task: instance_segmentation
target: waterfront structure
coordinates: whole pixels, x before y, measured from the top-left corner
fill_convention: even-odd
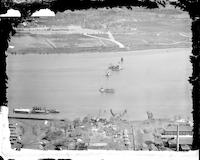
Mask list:
[[[189,136],[189,137],[193,135],[193,133],[192,129],[193,129],[190,125],[184,124],[186,125],[180,125],[179,128],[179,135],[180,137]],[[165,137],[175,137],[177,134],[177,126],[175,125],[172,125],[168,126],[168,127],[164,129],[164,133],[162,135],[163,139]]]
[[[193,137],[180,137],[179,140],[179,150],[182,151],[187,151],[191,150],[192,142],[193,141]],[[177,142],[175,137],[174,139],[172,139],[167,142],[167,147],[169,147],[170,149],[174,149],[172,148],[176,149],[177,145]]]
[[[165,128],[163,134],[162,133],[161,137],[166,143],[166,147],[179,151],[186,151],[191,150],[192,145],[193,137],[192,127],[190,125],[186,124],[181,124],[183,125],[178,125],[178,128],[177,125],[170,125]]]

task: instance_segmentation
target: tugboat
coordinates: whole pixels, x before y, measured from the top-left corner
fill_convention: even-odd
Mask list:
[[[119,71],[123,69],[118,63],[118,65],[114,65],[112,64],[107,68],[113,71]]]
[[[104,93],[108,93],[112,94],[116,92],[115,91],[113,88],[105,88],[105,90],[102,86],[99,90],[99,92]]]
[[[107,73],[106,71],[105,77],[109,78],[111,75],[110,69],[108,71],[107,69]]]
[[[46,108],[42,108],[40,107],[34,106],[32,109],[31,113],[34,114],[48,114],[49,112]]]

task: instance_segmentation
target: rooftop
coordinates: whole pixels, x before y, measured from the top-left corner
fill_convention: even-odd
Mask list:
[[[180,125],[179,127],[179,131],[192,131],[193,129],[194,128],[188,125]],[[170,125],[172,126],[168,126],[165,130],[166,131],[177,131],[177,126],[175,125]]]

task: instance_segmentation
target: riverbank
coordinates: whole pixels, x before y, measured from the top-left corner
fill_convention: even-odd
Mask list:
[[[88,150],[92,149],[109,150],[136,150],[171,151],[175,150],[177,148],[172,148],[167,145],[168,141],[174,136],[172,135],[167,138],[162,139],[162,135],[165,133],[165,129],[178,123],[178,121],[182,121],[184,120],[154,119],[153,117],[149,117],[145,120],[141,121],[130,121],[124,120],[122,115],[116,115],[118,116],[111,115],[109,119],[101,117],[96,117],[86,116],[82,119],[78,118],[73,120],[65,119],[61,120],[57,119],[46,120],[36,119],[35,120],[31,119],[9,118],[9,126],[12,126],[11,131],[11,135],[17,135],[17,140],[11,142],[13,148],[17,147],[16,146],[16,142],[20,142],[23,148],[45,150]],[[188,127],[189,122],[185,121],[178,124],[180,125]],[[191,139],[188,145],[191,145]],[[13,127],[15,128],[15,132],[13,131]]]
[[[172,48],[182,48],[191,46],[191,32],[190,27],[191,21],[188,15],[182,11],[177,9],[157,9],[147,10],[136,7],[131,10],[125,8],[99,9],[91,9],[83,11],[66,11],[61,13],[57,13],[54,18],[43,17],[37,18],[31,21],[20,24],[17,29],[17,33],[12,37],[8,51],[10,54],[54,54],[63,53],[68,54],[93,52],[91,53],[100,52],[100,53],[107,52],[127,51],[138,50]]]
[[[0,111],[0,128],[2,132],[0,132],[0,145],[1,143],[0,151],[2,158],[7,159],[13,159],[20,160],[29,158],[34,160],[44,158],[53,158],[58,159],[56,158],[83,159],[93,159],[99,157],[107,158],[111,159],[115,158],[116,159],[121,159],[120,155],[121,156],[126,157],[126,159],[134,159],[132,158],[140,159],[138,158],[145,159],[151,159],[152,156],[154,160],[160,159],[162,155],[166,160],[171,158],[178,159],[180,158],[184,160],[191,159],[189,160],[194,160],[198,159],[199,156],[198,151],[182,152],[153,152],[145,151],[141,152],[127,151],[118,151],[114,150],[110,151],[106,150],[89,150],[84,152],[82,151],[77,151],[63,150],[58,152],[58,151],[47,150],[45,151],[29,149],[24,149],[22,148],[20,152],[12,149],[11,148],[9,141],[10,133],[8,126],[9,126],[8,119],[8,108],[3,106],[1,106]]]

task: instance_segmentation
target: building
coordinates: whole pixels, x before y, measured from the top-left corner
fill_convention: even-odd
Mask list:
[[[182,137],[192,137],[193,133],[192,129],[193,131],[193,128],[189,125],[179,125],[179,136]],[[168,128],[165,128],[163,133],[162,136],[164,138],[170,137],[174,137],[177,136],[177,125],[170,125],[168,126],[166,127]]]
[[[191,150],[192,145],[193,137],[179,137],[179,150],[182,151],[187,151]],[[167,144],[167,148],[168,147],[172,149],[175,149],[176,151],[177,143],[176,138],[168,140]]]
[[[164,130],[163,135],[162,133],[161,137],[164,143],[165,141],[166,147],[167,147],[171,149],[176,150],[177,146],[177,130],[179,130],[179,150],[184,151],[192,150],[191,149],[193,138],[193,129],[190,125],[184,124],[181,125],[179,124],[179,128],[177,128],[178,126],[176,125],[168,125]]]

